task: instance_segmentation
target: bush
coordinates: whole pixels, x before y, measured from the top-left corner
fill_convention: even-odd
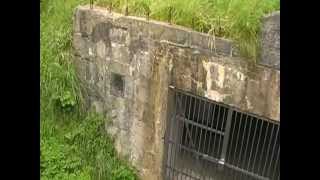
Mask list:
[[[126,162],[118,157],[113,145],[113,141],[104,131],[104,119],[99,115],[91,113],[81,121],[73,121],[73,122],[56,126],[54,133],[48,134],[41,134],[41,160],[40,165],[41,179],[55,179],[59,180],[70,179],[95,179],[126,180],[137,180],[136,171],[129,166]],[[48,125],[43,127],[52,128],[52,126]],[[51,122],[44,121],[42,123],[49,123]]]

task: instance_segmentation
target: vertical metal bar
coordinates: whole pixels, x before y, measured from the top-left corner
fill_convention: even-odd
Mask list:
[[[181,123],[182,123],[184,122],[179,119],[180,118],[182,117],[179,117],[180,115],[180,111],[179,113],[177,120],[176,118],[177,127],[176,125],[177,131],[177,135],[175,139],[176,139],[175,143],[176,149],[174,155],[175,153],[173,167],[174,169],[175,167],[178,171],[179,169],[180,168],[176,167],[177,155],[178,150],[179,152],[178,156],[181,156],[179,155],[180,153],[180,146],[179,148],[180,141],[181,137],[182,139],[181,131],[183,131],[183,124],[182,125],[181,127]],[[178,109],[181,111],[186,110],[185,106],[183,106],[183,100],[184,98],[186,103],[186,98],[183,97],[187,97],[180,93],[181,99],[181,109]],[[180,174],[181,173],[178,173],[178,178]],[[182,116],[184,116],[185,112],[184,112]]]
[[[201,125],[204,125],[204,122],[206,110],[208,106],[205,106],[209,104],[210,107],[210,103],[206,101],[204,101],[202,116]],[[199,141],[199,143],[198,152],[203,153],[205,152],[202,152],[204,148],[203,148],[201,152],[202,138],[202,134],[203,128],[201,128],[200,136]],[[203,179],[204,172],[203,174],[203,172],[204,168],[201,168],[201,174],[200,174]],[[203,143],[204,145],[203,147],[205,147],[205,142]],[[206,132],[206,129],[203,130]],[[200,164],[203,165],[203,164],[204,163]]]
[[[259,150],[260,139],[263,128],[263,124],[264,126],[263,121],[264,120],[259,119],[261,122],[261,126],[259,130],[259,133],[257,145],[256,147],[257,147],[254,157],[252,169],[252,172],[254,172],[254,166],[256,161],[256,157]]]
[[[239,128],[237,132],[236,144],[235,149],[235,155],[237,153],[237,149],[239,137],[239,134],[241,129],[241,125],[243,113],[240,113],[239,127],[238,125]],[[236,166],[238,166],[236,163],[235,165],[236,161],[235,163],[235,158],[234,158],[232,163]],[[238,120],[236,119],[235,119],[236,121]]]
[[[125,14],[125,16],[128,16],[129,11],[128,10],[128,0],[126,0]]]
[[[221,106],[218,106],[218,114],[216,118],[216,128],[214,129],[218,130],[219,120],[220,116]],[[213,150],[213,156],[216,157],[217,157],[215,154],[216,145],[216,141],[218,134],[214,133],[215,137],[214,135]]]
[[[187,129],[187,133],[190,135],[188,136],[187,134],[187,137],[189,137],[189,142],[187,147],[189,147],[190,142],[192,146],[193,149],[195,145],[192,138],[193,132],[193,127],[196,126],[192,124],[191,126],[191,130],[189,131],[188,131],[189,129],[189,125],[186,126],[188,126]],[[197,103],[197,99],[198,101],[198,106],[200,106],[200,101],[201,103],[200,99],[194,97],[194,104],[193,102],[194,106],[192,115],[192,119],[190,116],[191,116],[189,111],[189,114],[188,119],[193,121],[195,120],[195,115],[196,111],[195,111]],[[192,169],[188,169],[187,167],[186,172],[186,173],[191,175],[192,173]],[[192,102],[191,99],[189,105],[190,107],[191,110],[191,106]],[[192,99],[192,96],[189,97]],[[198,128],[196,127],[195,127],[196,129]],[[192,157],[191,160],[193,160]],[[199,112],[198,113],[199,115]]]
[[[275,150],[276,146],[277,146],[278,134],[280,127],[278,124],[277,127],[275,142],[273,146],[272,153],[271,157],[270,162],[267,169],[267,174],[271,173],[270,172],[270,168],[273,161],[273,159],[275,152],[274,154]]]
[[[176,175],[175,175],[179,180],[179,178],[181,179],[180,167],[180,163],[176,161],[180,161],[181,157],[181,152],[182,150],[180,146],[181,142],[181,137],[182,139],[183,133],[184,121],[181,121],[181,118],[184,118],[186,109],[186,96],[180,92],[178,93],[180,93],[182,97],[181,108],[181,112],[179,112],[179,116],[177,120],[178,124],[177,128],[178,130],[176,145],[177,149],[176,152],[178,152],[178,155],[176,156],[174,168],[176,169]]]
[[[188,141],[192,141],[191,137],[192,139],[192,137],[188,136],[190,135],[189,128],[189,124],[188,124],[184,122],[183,121],[184,126],[183,129],[184,127],[186,132],[186,136],[185,136],[183,141],[185,142],[183,143],[181,141],[181,144],[185,144],[184,145],[188,147],[186,143],[186,140],[188,143],[187,139],[188,137],[191,139]],[[188,119],[190,118],[191,108],[191,104],[193,97],[191,96],[189,96],[185,95],[190,98],[188,98],[189,100],[189,107],[188,116],[187,115],[186,119],[189,118]],[[182,152],[182,159],[186,159],[185,156],[186,158],[186,153],[189,153],[184,150]],[[181,164],[184,165],[181,167],[183,167],[182,172],[188,173],[188,170],[183,170],[184,169],[186,164],[185,163]],[[191,125],[191,128],[193,128],[193,125]],[[195,100],[196,102],[196,99]],[[185,118],[184,119],[185,121]]]
[[[231,123],[232,119],[233,109],[229,108],[228,111],[227,119],[226,124],[224,135],[224,137],[222,149],[221,156],[220,158],[223,163],[225,162],[226,154],[228,146],[230,133],[231,127]]]
[[[170,113],[171,117],[169,117],[169,122],[167,124],[165,135],[165,143],[167,147],[167,159],[164,164],[169,166],[170,168],[172,161],[172,153],[173,145],[174,144],[170,143],[170,139],[172,139],[173,133],[172,135],[174,120],[176,119],[176,115],[177,103],[178,105],[177,101],[178,101],[176,96],[176,92],[170,89],[169,90],[169,94],[172,93],[173,93],[174,105],[172,114],[171,115]],[[169,173],[166,172],[165,175],[166,177],[168,173],[170,177],[172,171],[169,171]],[[166,168],[165,168],[166,170],[168,169]]]
[[[178,145],[177,147],[178,142],[178,138],[180,133],[180,129],[178,128],[180,123],[178,117],[179,119],[179,115],[183,107],[182,105],[183,101],[183,96],[177,92],[175,90],[176,104],[176,108],[174,118],[172,124],[173,124],[172,129],[172,144],[171,142],[173,152],[171,152],[172,157],[171,160],[172,176],[173,179],[177,172],[173,170],[175,167],[175,165],[177,157]],[[175,130],[175,129],[177,129],[176,133]]]
[[[232,150],[233,146],[234,146],[232,142],[233,142],[234,137],[234,133],[236,125],[236,121],[234,121],[233,126],[233,128],[230,141],[230,148],[228,147],[230,149],[229,154],[228,158],[229,157],[232,158],[230,157],[232,154]],[[235,118],[237,113],[235,110],[234,113],[235,112],[234,116]],[[231,162],[231,159],[228,159],[229,162]],[[233,116],[232,114],[231,118],[232,120],[232,116]],[[227,156],[226,157],[227,159]]]
[[[258,127],[259,120],[255,118],[253,119],[256,119],[255,130],[254,128],[254,133],[252,141],[251,145],[252,143],[252,145],[250,149],[250,151],[248,163],[247,170],[249,170],[250,169],[251,159],[252,152],[254,147],[254,143],[257,130],[257,125]]]
[[[210,119],[211,121],[210,128],[213,129],[213,124],[215,119],[215,115],[216,109],[218,106],[217,104],[212,104],[214,107],[213,106],[214,110],[213,108],[213,113],[212,115],[210,111]],[[213,149],[214,147],[212,147],[212,139],[211,141],[212,135],[212,134],[215,135],[214,132],[211,131],[211,130],[207,130],[209,131],[209,136],[210,134],[209,139],[207,151],[207,153],[210,157],[211,146]],[[209,169],[211,164],[211,163],[207,165],[209,166]]]
[[[225,126],[224,127],[225,122],[226,116],[225,116],[227,109],[228,108],[223,108],[222,122],[220,131],[225,133],[225,128],[224,130]],[[224,139],[225,134],[221,135],[220,136],[219,141],[218,152],[218,153],[221,157],[222,148],[222,146],[220,150],[220,148],[221,140]]]
[[[187,125],[187,137],[191,138],[188,140],[191,141],[192,145],[193,147],[194,145],[192,138],[192,129],[194,125],[191,125],[191,132],[189,132],[189,125]],[[190,112],[191,108],[192,96],[189,96],[190,100],[189,103],[189,107],[188,120],[192,121],[191,120],[190,115],[191,117]],[[186,173],[191,175],[192,174],[192,170],[191,169],[187,168],[186,171]],[[194,98],[195,101],[198,99]],[[189,171],[189,169],[190,170],[190,174]],[[189,133],[189,137],[188,135]],[[190,145],[190,142],[189,143]]]
[[[245,168],[245,163],[247,156],[247,150],[249,142],[251,131],[251,129],[253,118],[254,117],[250,116],[250,122],[249,126],[248,135],[246,143],[245,149],[244,153],[245,152],[243,164],[242,168],[243,167],[244,170]]]
[[[200,101],[200,99],[196,98],[194,98],[194,104],[192,116],[192,121],[196,120],[195,119],[196,109],[197,101],[201,102]],[[195,125],[191,125],[191,135],[193,131],[193,126]],[[191,171],[192,173],[192,170]]]
[[[267,148],[266,153],[266,158],[262,171],[261,175],[262,173],[262,176],[265,172],[266,165],[268,161],[268,159],[270,152],[269,154],[270,148],[270,147],[273,137],[274,133],[273,135],[274,129],[274,127],[277,125],[273,124],[272,125],[272,129],[271,134]],[[270,161],[272,161],[271,158]]]
[[[185,112],[183,113],[182,122],[183,126],[182,127],[182,134],[180,135],[181,139],[180,137],[180,143],[178,144],[184,145],[184,143],[188,136],[188,125],[185,121],[187,110],[187,105],[188,99],[190,99],[190,95],[189,97],[185,94],[183,95],[186,97],[185,104],[184,109],[185,107]],[[185,159],[186,153],[184,149],[182,149],[181,156],[182,156],[181,159]],[[182,167],[181,172],[183,172],[184,174],[185,163],[182,163]],[[183,137],[183,133],[185,130],[186,135],[187,136]],[[189,107],[189,114],[190,112],[190,105]],[[190,100],[189,101],[190,104]]]
[[[211,137],[213,132],[209,131],[209,140],[208,145],[207,152],[206,155],[207,153],[210,157],[210,153],[211,141]],[[212,116],[210,117],[211,123],[210,127],[212,128],[213,124],[212,126],[214,120]],[[216,106],[216,104],[212,104],[214,107],[213,112],[213,116],[214,116],[217,104]],[[211,113],[210,114],[211,116]]]
[[[196,121],[197,124],[198,122],[200,113],[200,109],[202,100],[198,99],[198,104],[197,102],[198,106],[198,111],[193,110],[195,111],[193,112],[197,112]],[[199,128],[195,127],[195,135],[197,135],[197,129]],[[193,147],[196,151],[195,143],[193,143]],[[191,131],[193,132],[193,126],[194,126],[193,124]],[[193,119],[195,122],[194,116]],[[195,140],[197,141],[196,138]]]
[[[207,122],[206,123],[206,127],[210,126],[209,125],[209,119],[211,111],[211,107],[214,105],[210,104],[209,105],[209,111],[208,111],[206,120]],[[204,142],[206,142],[206,139],[208,130],[206,130],[205,133],[205,137]],[[204,153],[206,153],[205,151]],[[205,150],[205,147],[204,148]]]
[[[205,116],[204,116],[206,108],[207,103],[206,100],[203,104],[203,111],[201,121],[202,126],[204,124],[204,120]],[[201,152],[202,136],[203,128],[201,128],[200,136],[199,141],[198,152]]]
[[[276,160],[273,170],[273,171],[272,175],[273,173],[272,178],[273,180],[275,176],[276,176],[278,163],[279,159],[280,151],[280,147],[279,147],[276,158]]]
[[[90,0],[90,9],[94,8],[93,7],[93,0]]]
[[[178,97],[177,92],[173,89],[168,89],[170,94],[170,90],[173,92],[174,106],[172,117],[169,118],[170,122],[168,123],[170,127],[168,127],[166,128],[170,130],[165,132],[168,134],[166,134],[165,139],[166,144],[168,144],[168,152],[167,156],[168,162],[165,163],[167,164],[166,170],[169,172],[166,172],[165,176],[167,177],[168,174],[169,178],[172,178],[173,174],[173,172],[171,168],[174,168],[172,167],[173,161],[174,143],[173,143],[169,140],[173,140],[174,137],[173,133],[174,125],[176,118],[176,112],[178,108]],[[167,167],[170,167],[170,169],[168,168]]]
[[[175,156],[177,149],[176,144],[175,146],[176,139],[176,132],[178,132],[173,130],[176,130],[178,120],[177,119],[177,114],[179,114],[179,104],[180,100],[179,95],[176,91],[175,89],[172,89],[174,93],[175,104],[174,117],[172,120],[171,125],[171,136],[169,140],[171,139],[172,140],[170,144],[171,144],[170,156],[169,168],[170,166],[170,172],[169,177],[172,179],[174,179],[175,171],[173,171],[174,166],[175,162]]]
[[[258,163],[258,168],[257,172],[260,173],[260,171],[261,167],[264,154],[266,140],[268,135],[269,127],[269,125],[272,123],[268,122],[267,121],[267,125],[265,134],[263,142],[262,151],[260,155],[260,157]]]
[[[195,115],[197,111],[196,112],[196,108],[197,100],[198,100],[198,106],[200,103],[200,99],[196,99],[195,98],[193,110],[192,120],[195,121]],[[192,128],[191,131],[193,130],[193,126],[190,128]]]
[[[209,127],[209,121],[212,108],[213,104],[209,103],[209,109],[207,113],[206,123],[206,127]],[[206,146],[209,146],[209,143],[205,143],[208,141],[206,141],[207,139],[207,135],[208,131],[210,134],[210,131],[206,129],[205,131],[204,144],[203,153],[206,154],[205,148],[206,149],[207,149]],[[207,171],[208,167],[208,163],[205,160],[204,164],[204,167],[203,168],[205,172],[209,172]],[[206,179],[207,175],[205,175],[204,179]]]
[[[223,107],[221,107],[223,112],[222,115],[222,119],[218,118],[221,119],[218,121],[221,122],[221,127],[219,130],[219,123],[218,124],[218,128],[216,129],[222,132],[223,132],[224,117],[225,113],[225,108]],[[219,158],[221,155],[220,154],[222,150],[220,150],[220,148],[221,140],[223,136],[221,135],[219,135],[218,146],[217,154],[217,158]]]
[[[109,4],[109,13],[113,12],[112,11],[112,7],[113,5],[111,1]]]
[[[206,102],[200,99],[199,100],[197,115],[196,123],[200,124],[200,120],[201,116],[200,113],[201,115],[201,106],[204,106],[204,102]],[[199,127],[195,127],[195,138],[197,142],[198,128],[201,128]],[[199,160],[201,158],[197,155],[196,154],[196,159]],[[193,147],[196,152],[198,152],[197,149],[197,147],[193,146],[195,147]],[[199,144],[201,143],[199,140]],[[196,161],[198,162],[200,161]],[[196,164],[195,166],[197,166]]]
[[[183,97],[179,93],[175,91],[177,107],[176,105],[176,109],[175,116],[173,124],[176,124],[171,128],[173,129],[177,129],[177,134],[172,134],[173,135],[173,139],[172,148],[173,152],[172,153],[172,158],[171,167],[173,179],[174,179],[176,173],[177,172],[173,170],[175,167],[177,156],[178,147],[177,144],[178,138],[180,133],[179,124],[180,123],[178,117],[179,119],[179,116],[180,112],[183,107],[182,105],[183,101]],[[172,132],[174,133],[174,131]]]
[[[238,121],[238,124],[239,122],[236,138],[235,145],[234,156],[232,162],[232,163],[234,166],[238,166],[239,165],[235,164],[235,162],[237,155],[236,157],[237,153],[237,150],[239,135],[241,129],[241,125],[242,115],[244,115],[240,112],[237,112],[236,116],[235,114],[235,127]],[[236,170],[233,171],[233,176],[237,177],[235,178],[238,179],[238,174]],[[240,113],[240,120],[237,119],[237,114]]]
[[[241,164],[242,152],[243,143],[246,132],[248,117],[250,115],[246,115],[245,121],[244,124],[244,130],[241,140],[242,141],[241,144],[240,148],[240,152],[238,160],[239,168]]]

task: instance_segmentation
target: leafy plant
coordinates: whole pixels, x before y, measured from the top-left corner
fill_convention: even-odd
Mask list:
[[[70,112],[73,109],[76,104],[76,100],[74,96],[72,95],[70,91],[67,91],[62,94],[63,95],[58,95],[54,96],[54,100],[56,100],[57,105],[64,111]]]

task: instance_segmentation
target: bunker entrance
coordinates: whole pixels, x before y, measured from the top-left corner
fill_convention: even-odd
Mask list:
[[[280,179],[280,123],[278,122],[249,113],[243,112],[233,107],[223,104],[170,87],[170,93],[172,102],[169,103],[170,114],[168,120],[165,138],[166,155],[164,161],[164,178],[167,180],[186,179],[225,180],[242,179],[240,180],[255,179]]]

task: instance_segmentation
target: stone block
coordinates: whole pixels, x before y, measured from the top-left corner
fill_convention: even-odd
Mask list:
[[[119,62],[123,64],[128,64],[128,66],[131,60],[129,48],[126,46],[125,45],[112,42],[111,47],[112,45],[112,51],[111,49],[112,55],[112,60],[115,61]]]
[[[112,27],[110,30],[109,37],[110,35],[110,41],[114,43],[123,44],[128,44],[130,41],[130,35],[128,31],[126,29],[118,27]]]
[[[134,89],[135,97],[137,98],[135,98],[138,102],[147,103],[149,99],[148,100],[149,92],[150,88],[148,79],[145,78],[141,76],[136,80],[134,82],[134,87],[135,91]]]
[[[113,25],[109,22],[102,22],[98,23],[95,23],[92,30],[91,37],[93,42],[96,43],[99,41],[103,41],[106,45],[111,43],[110,42],[109,33],[112,26]]]
[[[129,65],[120,63],[115,61],[111,61],[110,64],[109,68],[111,72],[119,74],[125,76],[130,76],[130,69]]]
[[[261,55],[259,63],[263,65],[269,66],[275,68],[279,70],[280,68],[280,12],[275,12],[263,18],[262,23],[261,44]]]
[[[134,81],[133,77],[129,76],[125,76],[124,78],[125,78],[124,96],[125,98],[129,99],[133,99],[134,95]]]
[[[152,72],[152,68],[153,64],[151,63],[154,62],[150,59],[149,52],[145,51],[140,51],[140,52],[135,54],[136,62],[136,69],[138,72],[138,73],[147,78],[151,78]]]
[[[90,42],[79,33],[74,33],[73,36],[73,47],[75,51],[74,53],[77,55],[82,57],[83,58],[89,58],[89,53],[88,51]]]
[[[75,10],[77,11],[74,11],[73,20],[73,29],[75,34],[80,33],[81,33],[80,30],[80,14],[83,13],[79,10]]]
[[[79,78],[80,82],[85,84],[87,83],[86,79],[88,64],[88,62],[84,60],[80,57],[79,56],[75,56],[75,58],[73,62],[75,66],[76,74],[77,72],[77,77]]]
[[[79,13],[75,14],[78,16],[79,22],[79,28],[80,32],[83,37],[87,37],[91,34],[92,28],[92,26],[90,22],[91,22],[90,19],[90,12],[86,10],[80,10]]]
[[[190,40],[189,32],[181,29],[179,27],[175,27],[167,25],[165,25],[161,23],[152,23],[148,25],[150,29],[149,32],[149,36],[151,39],[164,40],[178,44],[186,45],[189,44]]]
[[[268,93],[270,86],[270,78],[271,72],[267,70],[263,69],[262,70],[258,72],[258,75],[256,79],[248,79],[246,89],[245,97],[246,105],[245,109],[246,109],[251,112],[259,115],[266,116],[267,111],[266,109],[267,103],[266,99],[268,98]]]
[[[229,56],[230,56],[232,52],[234,47],[232,47],[232,42],[229,40],[224,39],[216,37],[214,39],[213,37],[202,33],[196,32],[192,32],[191,34],[190,32],[191,38],[191,46],[193,46],[204,49],[212,50],[212,51],[222,55]]]

